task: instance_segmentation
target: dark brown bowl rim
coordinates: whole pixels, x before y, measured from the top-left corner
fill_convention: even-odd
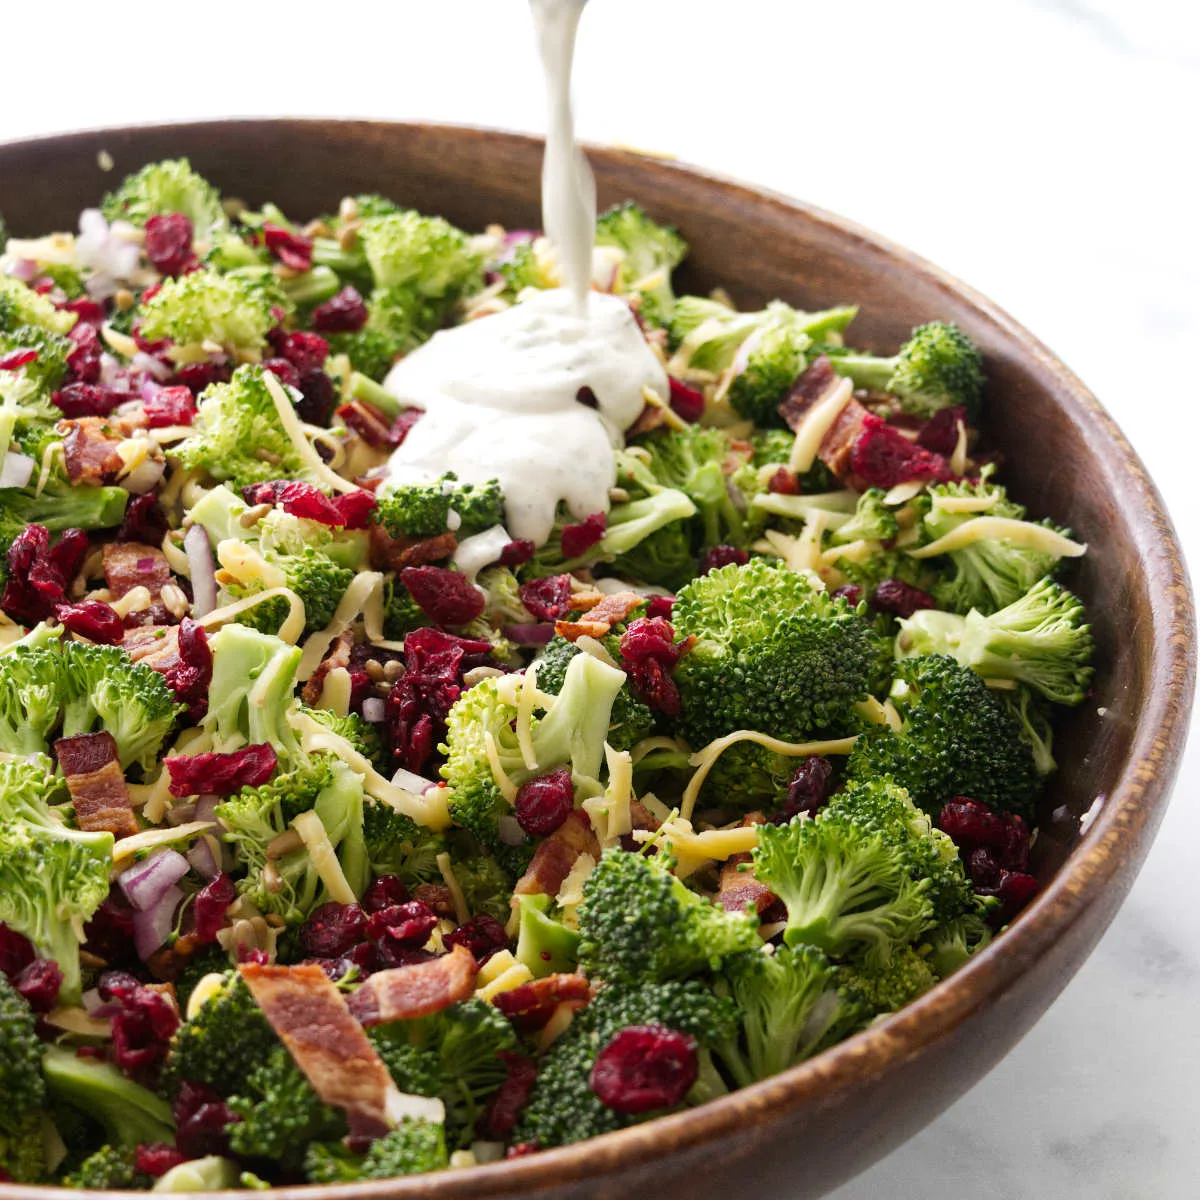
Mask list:
[[[1005,933],[959,971],[910,1006],[797,1067],[697,1108],[576,1144],[512,1160],[426,1176],[318,1187],[321,1200],[392,1196],[472,1197],[535,1192],[561,1183],[598,1177],[685,1147],[714,1140],[769,1113],[771,1123],[782,1122],[802,1106],[817,1105],[883,1074],[890,1064],[913,1057],[951,1035],[972,1013],[1004,996],[1021,974],[1096,902],[1145,832],[1153,829],[1168,798],[1187,735],[1196,671],[1195,616],[1187,572],[1178,540],[1159,493],[1124,434],[1089,389],[1033,335],[985,297],[933,264],[859,225],[814,206],[672,158],[621,148],[587,145],[592,161],[644,162],[761,203],[822,228],[843,241],[863,245],[970,304],[980,316],[1006,333],[1061,386],[1064,407],[1094,431],[1091,449],[1109,472],[1140,500],[1140,510],[1126,518],[1148,573],[1166,583],[1149,601],[1155,635],[1149,675],[1166,684],[1153,689],[1129,749],[1127,765],[1082,838],[1053,879]],[[67,132],[0,143],[0,147],[92,141],[147,132],[225,133],[279,126],[429,130],[467,142],[485,138],[538,147],[539,138],[480,126],[421,122],[354,121],[337,118],[265,118],[134,126]],[[284,1200],[310,1200],[319,1193],[316,1184],[271,1189]],[[0,1196],[36,1196],[63,1189],[0,1184]]]

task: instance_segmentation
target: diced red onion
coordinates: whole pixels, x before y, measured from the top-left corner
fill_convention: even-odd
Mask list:
[[[165,470],[165,461],[145,458],[120,481],[122,486],[133,495],[141,495],[153,490],[161,479]]]
[[[220,873],[220,868],[213,854],[211,846],[206,836],[199,836],[186,856],[188,862],[196,873],[206,879],[211,879]]]
[[[133,919],[135,952],[142,961],[147,961],[152,954],[164,944],[174,927],[175,912],[184,895],[179,887],[172,885],[164,891],[154,906],[147,910],[134,912]]]
[[[222,797],[215,794],[203,794],[198,797],[195,806],[193,820],[209,822],[214,825],[218,824],[215,809],[222,801]]]
[[[428,789],[436,786],[435,782],[400,767],[393,775],[391,781],[394,785],[401,787],[418,795],[422,795]]]
[[[160,382],[165,381],[172,374],[172,368],[167,364],[151,355],[138,351],[131,360],[131,367],[135,370],[140,370]]]
[[[189,872],[189,864],[186,858],[176,850],[166,849],[127,869],[119,875],[117,881],[132,906],[137,910],[146,911],[156,907],[164,893]]]
[[[188,561],[193,593],[193,617],[198,619],[213,611],[217,603],[217,588],[212,550],[208,535],[203,526],[194,523],[184,537],[184,548]]]
[[[3,461],[0,465],[0,488],[21,488],[26,486],[31,478],[36,465],[34,459],[26,455],[9,451],[5,455]]]
[[[518,645],[529,646],[537,646],[544,645],[550,642],[554,635],[554,628],[553,624],[546,622],[504,625],[502,629],[503,636]]]
[[[497,822],[498,838],[503,844],[513,846],[522,844],[527,840],[525,834],[516,818],[510,814],[500,815]]]
[[[386,718],[386,704],[383,697],[373,696],[364,700],[362,704],[362,715],[367,722],[375,724],[383,722]]]
[[[7,268],[7,274],[14,278],[26,283],[30,283],[38,273],[38,265],[36,261],[29,259],[18,259]]]
[[[100,996],[98,988],[93,988],[84,992],[81,997],[81,1006],[91,1015],[104,1003]]]

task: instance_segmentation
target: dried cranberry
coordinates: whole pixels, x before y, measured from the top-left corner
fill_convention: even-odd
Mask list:
[[[0,355],[0,370],[15,371],[37,360],[39,355],[38,350],[31,348],[24,348],[12,351],[6,354]]]
[[[130,497],[124,517],[116,535],[116,541],[121,542],[133,541],[152,546],[160,545],[169,528],[165,512],[156,496],[151,494]]]
[[[570,768],[563,767],[529,780],[519,787],[514,803],[514,812],[521,829],[530,836],[548,836],[560,827],[574,807],[574,791]]]
[[[714,570],[729,565],[743,565],[749,561],[749,553],[742,549],[727,545],[719,545],[709,549],[700,560],[698,575],[705,575]]]
[[[831,593],[833,597],[844,599],[850,607],[855,608],[862,602],[863,590],[859,585],[851,584],[846,584],[837,588]]]
[[[478,914],[443,936],[443,943],[448,948],[458,945],[464,945],[472,954],[480,966],[496,952],[507,947],[508,938],[503,926],[493,917],[487,914]]]
[[[88,534],[80,528],[70,528],[63,531],[58,540],[49,552],[50,561],[68,583],[73,579],[78,572],[89,549],[90,541]]]
[[[143,1080],[152,1079],[168,1050],[170,1042],[180,1022],[179,1015],[172,1003],[164,996],[122,972],[107,972],[99,981],[101,998],[118,1002],[121,1008],[112,1018],[113,1061],[126,1075]]]
[[[543,621],[555,621],[565,617],[569,610],[572,578],[568,573],[536,579],[520,586],[519,593],[522,604],[537,619]]]
[[[110,604],[90,599],[85,599],[76,603],[57,605],[54,611],[56,619],[70,632],[102,644],[116,644],[122,641],[124,634],[124,621]]]
[[[1003,843],[999,848],[998,856],[1002,867],[1010,872],[1023,873],[1028,871],[1030,850],[1030,835],[1028,827],[1021,815],[1005,812],[1003,816],[1005,827],[1005,835]]]
[[[154,428],[191,425],[196,415],[196,404],[191,391],[186,386],[178,385],[161,389],[145,401],[143,407],[148,427]]]
[[[929,594],[901,580],[894,578],[888,578],[881,581],[874,590],[869,601],[870,606],[877,612],[888,613],[907,619],[920,610],[937,608],[936,603]]]
[[[247,503],[277,503],[286,513],[327,525],[358,529],[366,528],[376,501],[372,494],[360,488],[332,497],[326,495],[312,485],[296,481],[274,481],[273,483],[259,484],[245,490]]]
[[[194,936],[200,944],[208,944],[217,940],[218,933],[225,926],[227,910],[236,898],[236,888],[228,875],[222,872],[208,882],[196,896],[193,904]]]
[[[770,493],[789,495],[798,495],[801,490],[797,474],[785,467],[779,467],[770,478],[767,486]]]
[[[692,1038],[659,1025],[630,1026],[617,1034],[600,1052],[593,1066],[589,1081],[591,1089],[604,1105],[623,1115],[634,1115],[678,1106],[697,1079],[699,1066],[696,1044]]]
[[[832,765],[828,759],[818,754],[805,759],[796,770],[790,783],[784,812],[787,820],[801,813],[814,817],[827,802],[831,791]]]
[[[311,316],[313,328],[323,333],[355,332],[363,328],[368,318],[368,311],[364,299],[354,287],[346,286],[332,298],[313,309]]]
[[[536,548],[534,542],[530,539],[514,539],[506,544],[502,550],[498,560],[499,565],[505,567],[512,567],[520,565],[528,561],[532,558]]]
[[[980,889],[993,887],[999,877],[1001,868],[993,852],[989,848],[978,846],[967,853],[965,862],[967,873],[975,886]]]
[[[12,981],[13,987],[25,1000],[33,1011],[40,1014],[48,1013],[55,1007],[64,975],[57,963],[52,960],[41,958],[36,958],[19,972]]]
[[[309,424],[326,425],[334,408],[336,399],[336,390],[332,379],[320,366],[301,371],[299,381],[300,399],[295,406],[298,417]]]
[[[509,1147],[505,1155],[506,1159],[510,1159],[528,1156],[540,1152],[541,1148],[540,1142],[536,1140],[516,1143]]]
[[[366,919],[366,932],[369,939],[376,942],[388,940],[401,946],[416,948],[423,946],[436,926],[439,917],[426,905],[419,900],[410,900],[402,904],[390,906],[372,913]]]
[[[72,382],[52,394],[52,400],[67,418],[75,419],[88,416],[107,416],[120,404],[129,398],[127,394],[90,382]]]
[[[303,272],[311,269],[313,244],[311,239],[270,222],[264,222],[261,228],[263,241],[270,254],[292,270]]]
[[[959,423],[966,424],[966,409],[960,406],[954,406],[940,409],[920,427],[915,444],[928,451],[949,458],[957,447]]]
[[[561,537],[561,546],[564,557],[568,559],[575,559],[585,554],[587,550],[601,541],[607,529],[607,516],[602,511],[588,515],[581,523],[563,526]]]
[[[174,1167],[186,1161],[186,1156],[176,1148],[164,1143],[143,1143],[137,1147],[135,1154],[135,1168],[138,1172],[158,1179]]]
[[[959,846],[984,846],[992,848],[1003,846],[1006,839],[1006,830],[1003,818],[983,803],[964,797],[955,797],[943,806],[938,816],[938,826]]]
[[[117,884],[113,884],[108,895],[84,927],[85,940],[84,947],[87,951],[110,965],[118,963],[135,961],[133,949],[133,909]]]
[[[176,1144],[180,1152],[190,1158],[225,1154],[228,1150],[227,1125],[241,1121],[241,1117],[228,1107],[217,1092],[209,1086],[184,1080],[171,1107],[176,1124]]]
[[[482,615],[485,607],[485,597],[461,572],[435,566],[404,567],[400,573],[400,580],[408,590],[417,606],[436,624],[458,626],[465,625]]]
[[[11,543],[7,552],[8,577],[0,605],[11,618],[30,625],[49,617],[57,604],[64,602],[67,580],[60,566],[55,561],[49,546],[49,533],[43,525],[28,525]]]
[[[169,790],[172,796],[181,797],[206,793],[227,797],[247,787],[257,787],[267,782],[275,770],[278,760],[274,747],[266,743],[249,745],[233,752],[208,752],[196,755],[183,755],[168,757],[163,760],[170,775]]]
[[[197,396],[212,384],[228,382],[232,374],[232,368],[229,363],[217,362],[209,361],[187,364],[179,367],[171,378],[170,383],[186,386]]]
[[[953,477],[945,458],[916,445],[879,417],[869,414],[863,419],[861,430],[851,447],[850,464],[852,471],[870,486],[890,488],[900,483],[916,480],[946,481]]]
[[[166,276],[178,276],[194,261],[192,243],[194,230],[191,220],[181,212],[153,215],[146,221],[145,228],[144,248],[147,256],[157,271]]]
[[[577,403],[592,409],[598,409],[599,403],[593,389],[588,386],[582,386],[577,391],[575,399]]]
[[[77,324],[86,324],[98,327],[102,325],[106,318],[105,308],[102,304],[86,296],[83,296],[67,301],[60,306],[64,311],[75,313],[78,318]]]
[[[1011,871],[1000,869],[998,880],[993,887],[988,888],[984,887],[978,888],[980,894],[995,896],[1000,902],[989,918],[992,924],[998,927],[1007,923],[1030,901],[1040,888],[1038,881],[1032,874]]]
[[[332,901],[321,905],[313,911],[300,930],[301,943],[308,954],[322,958],[341,958],[365,937],[367,922],[366,914],[358,904],[342,904]]]
[[[699,421],[704,411],[704,397],[702,392],[683,383],[673,377],[669,377],[669,386],[670,390],[669,401],[671,409],[684,420],[690,422]]]
[[[677,716],[681,706],[680,693],[670,674],[683,652],[683,647],[674,643],[674,629],[666,618],[640,618],[631,623],[621,638],[619,649],[623,666],[628,676],[631,689],[637,697],[650,706],[671,716]]]
[[[369,944],[372,950],[372,970],[385,970],[417,965],[432,960],[438,956],[420,947],[396,941],[386,936],[379,941]]]
[[[389,907],[405,903],[409,898],[408,890],[403,880],[396,875],[389,874],[379,876],[373,880],[364,894],[362,904],[367,913],[373,913]]]
[[[289,388],[299,390],[300,384],[300,376],[294,365],[286,359],[281,357],[272,357],[263,360],[262,367],[274,374],[279,381]]]
[[[504,1140],[513,1129],[521,1112],[527,1103],[537,1076],[537,1068],[533,1060],[513,1052],[501,1052],[499,1056],[505,1064],[506,1070],[505,1080],[489,1100],[478,1127],[483,1136],[496,1140]]]
[[[94,325],[78,320],[68,335],[71,347],[66,359],[67,369],[70,381],[95,384],[100,377],[103,348],[97,329]]]
[[[204,627],[185,616],[178,626],[177,640],[179,661],[162,672],[177,701],[189,705],[189,714],[194,721],[199,721],[207,711],[207,691],[212,678],[213,661]]]
[[[654,595],[647,598],[646,611],[649,618],[663,618],[669,620],[672,614],[676,599],[675,595]]]
[[[0,921],[0,972],[11,980],[15,976],[35,959],[36,953],[33,944],[23,935]]]

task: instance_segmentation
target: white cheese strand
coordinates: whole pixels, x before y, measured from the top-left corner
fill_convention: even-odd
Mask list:
[[[1026,521],[996,517],[978,517],[967,521],[937,540],[915,550],[908,550],[909,557],[925,559],[965,548],[981,540],[1004,540],[1018,547],[1041,551],[1059,557],[1078,557],[1086,554],[1087,546],[1073,541],[1052,529]]]
[[[273,401],[285,433],[291,442],[304,465],[322,483],[340,492],[356,491],[358,486],[340,476],[326,465],[309,442],[291,401],[273,372],[264,370],[262,374],[263,381]]]

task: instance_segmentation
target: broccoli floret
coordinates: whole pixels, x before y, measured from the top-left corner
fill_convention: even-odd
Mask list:
[[[51,301],[12,276],[0,273],[0,332],[10,332],[21,327],[32,326],[55,334],[66,335],[77,321],[76,314],[66,310],[58,310]]]
[[[884,504],[884,490],[872,487],[860,495],[857,502],[854,517],[831,533],[831,541],[836,545],[843,545],[862,540],[885,541],[895,538],[900,529],[895,513]]]
[[[231,352],[258,352],[265,346],[267,332],[277,323],[271,308],[278,306],[283,296],[254,278],[238,273],[221,274],[210,270],[200,270],[164,281],[157,292],[140,306],[141,335],[149,340],[169,339],[180,346],[198,346],[213,342]]]
[[[837,972],[824,953],[810,945],[782,946],[767,954],[761,948],[732,956],[725,965],[722,979],[738,1008],[741,1029],[714,1048],[718,1058],[738,1086],[744,1086],[776,1074],[805,1059],[854,1030],[868,1014],[860,1003],[842,993],[837,984]]]
[[[757,918],[747,913],[727,913],[687,887],[656,860],[637,853],[610,848],[585,882],[578,912],[580,939],[578,951],[580,965],[589,974],[607,980],[651,980],[659,982],[715,970],[726,955],[759,946]]]
[[[280,1043],[238,972],[229,971],[221,989],[209,997],[192,1017],[181,1024],[174,1036],[165,1065],[162,1079],[164,1092],[172,1095],[184,1081],[208,1085],[225,1095],[239,1087],[253,1068],[266,1061],[272,1049]]]
[[[503,925],[511,914],[511,903],[512,890],[518,874],[507,869],[507,862],[501,862],[495,854],[472,847],[472,854],[454,857],[454,874],[463,892],[467,908],[472,915],[485,914],[491,916]]]
[[[528,288],[543,290],[557,286],[557,270],[553,255],[542,250],[543,242],[536,245],[534,239],[513,245],[505,249],[505,257],[490,268],[504,279],[506,286],[505,291],[508,297],[515,300]]]
[[[24,377],[45,392],[53,391],[61,382],[66,372],[68,355],[73,346],[66,336],[38,326],[20,326],[9,332],[0,332],[0,358],[14,351],[24,349],[37,351],[37,359],[21,368]],[[38,407],[43,419],[53,421],[61,418],[61,412],[44,398]]]
[[[304,606],[306,632],[314,632],[328,627],[345,590],[355,578],[355,570],[337,564],[323,554],[311,548],[306,548],[298,554],[292,555],[265,552],[262,557],[271,566],[283,572],[286,586],[296,593]],[[264,604],[257,606],[239,618],[265,632],[276,633],[287,616],[288,608],[285,597],[279,596]],[[248,584],[225,584],[224,590],[230,602],[254,595],[266,589],[264,581],[259,578]],[[268,612],[261,611],[272,608],[273,601],[281,602]]]
[[[323,726],[350,743],[352,747],[378,767],[384,760],[384,748],[378,727],[368,722],[359,714],[352,712],[340,716],[328,709],[302,707],[302,711]]]
[[[52,732],[58,724],[67,685],[64,658],[57,648],[31,648],[22,646],[11,650],[0,659],[0,750],[8,754],[23,756],[46,753]]]
[[[988,944],[992,936],[992,931],[979,911],[973,911],[937,926],[926,934],[924,940],[929,949],[928,963],[938,978],[945,978],[964,964],[970,957]]]
[[[569,763],[576,780],[595,780],[599,777],[613,704],[625,680],[625,674],[590,655],[577,655],[568,665],[558,698],[545,715],[533,722],[531,734],[536,768],[527,768],[513,725],[519,714],[516,706],[502,701],[496,677],[485,679],[468,690],[455,703],[447,717],[446,743],[438,748],[448,758],[440,773],[451,789],[450,810],[454,822],[474,834],[483,845],[494,848],[499,844],[497,818],[505,805],[490,765],[485,735],[491,734],[500,766],[516,784]]]
[[[864,354],[840,354],[830,359],[837,374],[851,378],[856,387],[891,393],[899,397],[904,412],[926,419],[941,408],[958,405],[966,408],[970,420],[978,415],[985,380],[982,357],[976,344],[954,324],[935,321],[916,327],[895,358],[879,358]]]
[[[466,291],[478,289],[482,281],[481,257],[473,248],[469,237],[440,217],[423,215],[412,210],[399,210],[369,217],[361,223],[359,234],[376,286],[385,289],[402,288],[445,308]]]
[[[455,529],[459,539],[501,523],[504,515],[503,498],[498,481],[493,480],[480,484],[461,482],[450,472],[431,483],[402,485],[379,496],[371,519],[394,537],[426,538],[443,533],[449,528],[449,515],[452,510],[462,521]]]
[[[224,840],[234,847],[238,862],[246,867],[246,875],[236,883],[240,893],[248,897],[260,911],[279,914],[290,924],[300,924],[318,904],[329,898],[322,875],[305,845],[279,856],[270,854],[271,843],[288,830],[300,813],[314,812],[337,853],[338,864],[352,892],[360,896],[368,881],[367,853],[363,835],[363,794],[360,776],[330,757],[316,757],[311,765],[282,775],[257,788],[247,788],[218,805],[214,812],[224,828]]]
[[[696,1039],[701,1048],[717,1045],[737,1035],[738,1014],[732,999],[717,996],[708,982],[694,980],[662,983],[606,984],[588,1006],[577,1014],[571,1026],[542,1059],[530,1099],[512,1135],[515,1142],[535,1141],[544,1148],[568,1144],[639,1122],[656,1114],[633,1116],[619,1114],[602,1103],[590,1088],[589,1077],[597,1055],[619,1031],[633,1025],[658,1024]]]
[[[189,999],[197,984],[208,975],[225,973],[229,967],[228,955],[217,942],[197,949],[187,960],[180,973],[174,981],[176,994],[181,1011],[186,1011]]]
[[[378,802],[366,802],[364,806],[364,836],[368,858],[374,875],[395,874],[410,886],[427,882],[440,881],[441,877],[435,858],[446,848],[443,836],[430,830],[389,806]]]
[[[22,997],[15,991],[4,974],[0,971],[0,1092],[5,1102],[0,1115],[0,1169],[16,1182],[36,1182],[45,1172],[40,1110],[45,1101],[45,1087],[41,1072],[42,1046],[36,1031],[37,1020]]]
[[[837,979],[848,995],[858,1000],[873,1014],[889,1013],[899,1010],[929,990],[939,980],[927,959],[911,946],[897,951],[886,964],[872,966],[861,964],[839,969]]]
[[[373,381],[379,382],[384,379],[397,357],[406,347],[397,345],[395,339],[384,331],[368,326],[358,331],[324,335],[330,347],[331,355],[344,355],[348,357],[354,370]]]
[[[1006,708],[1019,724],[1024,738],[1033,755],[1035,768],[1039,776],[1044,777],[1053,773],[1057,767],[1053,754],[1053,731],[1048,713],[1049,705],[1027,687],[1019,686],[1014,690],[1001,692]]]
[[[1040,783],[1031,746],[1025,739],[1022,725],[999,694],[989,689],[979,676],[950,657],[941,655],[906,659],[896,664],[896,679],[890,696],[903,720],[899,733],[878,726],[859,737],[847,763],[848,778],[861,781],[888,775],[908,792],[916,804],[935,816],[945,802],[957,795],[972,797],[996,809],[1013,810],[1029,818]]]
[[[683,704],[681,726],[685,737],[696,746],[738,729],[756,729],[787,740],[848,731],[854,720],[854,705],[877,686],[885,659],[884,645],[846,602],[814,589],[804,576],[756,558],[746,564],[725,566],[693,581],[680,591],[672,616],[678,636],[698,639],[674,671]]]
[[[429,624],[429,618],[419,607],[408,590],[399,579],[390,578],[385,586],[384,599],[384,618],[383,627],[385,637],[390,640],[402,640],[406,634],[417,628]]]
[[[228,1102],[230,1107],[242,1119],[228,1127],[231,1147],[238,1155],[253,1158],[265,1158],[298,1167],[308,1141],[340,1138],[346,1131],[345,1116],[340,1110],[322,1102],[286,1047],[278,1044],[264,1061],[251,1069]]]
[[[513,896],[519,916],[518,944],[515,953],[517,960],[527,966],[536,977],[543,977],[552,973],[569,973],[575,971],[578,963],[579,932],[564,925],[551,911],[553,900],[548,895],[526,893]]]
[[[151,216],[169,213],[181,213],[190,219],[198,236],[204,236],[224,227],[226,220],[218,192],[204,179],[193,170],[186,158],[151,163],[125,179],[118,188],[103,199],[101,210],[107,221],[126,220],[141,228]]]
[[[870,962],[883,964],[895,950],[915,939],[931,922],[932,906],[925,894],[928,884],[913,881],[903,847],[890,842],[881,832],[860,826],[843,814],[830,812],[813,821],[799,816],[783,826],[762,825],[753,858],[756,878],[770,888],[786,905],[788,916],[784,939],[786,945],[811,944],[838,958],[863,954]]]
[[[175,1131],[170,1108],[166,1100],[124,1076],[113,1064],[79,1057],[70,1049],[60,1046],[47,1046],[43,1060],[43,1070],[46,1086],[50,1096],[81,1111],[104,1127],[107,1139],[111,1144],[123,1147],[135,1147],[141,1143],[173,1142]]]
[[[1029,685],[1053,703],[1076,705],[1083,701],[1092,677],[1093,638],[1081,602],[1069,591],[1047,578],[1035,585],[1027,595],[987,617],[972,608],[965,617],[936,610],[921,610],[901,622],[896,652],[902,656],[947,654],[985,679],[1012,680]]]
[[[314,1143],[308,1148],[304,1163],[306,1177],[310,1183],[346,1183],[372,1179],[383,1179],[431,1172],[445,1168],[448,1164],[444,1130],[441,1125],[421,1119],[405,1119],[388,1133],[373,1142],[365,1155],[355,1154],[339,1144]]]
[[[0,504],[12,520],[18,520],[24,524],[41,524],[52,534],[71,528],[79,528],[89,531],[115,528],[122,522],[130,494],[122,487],[80,485],[74,487],[52,474],[47,484],[36,496],[31,489],[0,489]]]
[[[1056,575],[1061,561],[1060,555],[1024,538],[985,536],[929,561],[935,566],[945,565],[945,574],[932,587],[932,595],[942,608],[964,614],[974,608],[987,615],[1016,601],[1044,577]],[[1004,488],[989,481],[986,471],[983,478],[973,483],[968,481],[935,485],[913,503],[921,517],[922,542],[926,546],[946,536],[970,520],[981,518],[1000,518],[1013,521],[1025,521],[1026,509],[1008,498]],[[940,499],[990,501],[988,507],[965,512],[949,510],[938,503]],[[1039,526],[1070,538],[1070,531],[1043,520]],[[1023,532],[1034,535],[1040,523],[1026,522]]]
[[[206,470],[215,480],[228,481],[235,488],[281,478],[319,483],[286,432],[264,378],[263,368],[247,364],[238,368],[229,382],[213,384],[202,394],[194,432],[174,447],[173,452],[185,468]]]
[[[64,1179],[64,1184],[69,1187],[94,1190],[147,1190],[154,1180],[136,1169],[136,1147],[116,1146],[106,1144],[86,1158],[77,1169]]]
[[[617,290],[625,294],[638,294],[641,298],[639,314],[644,321],[655,326],[664,326],[669,323],[674,303],[671,274],[687,254],[687,245],[674,228],[656,224],[638,204],[628,201],[623,204],[614,206],[599,216],[596,223],[595,240],[597,245],[615,247],[624,253],[617,273]]]
[[[122,769],[138,763],[147,772],[156,764],[160,747],[185,707],[178,703],[161,673],[131,660],[126,652],[118,647],[69,642],[63,648],[66,691],[62,736],[70,736],[102,728],[111,734],[116,742]]]
[[[613,749],[619,751],[629,750],[638,742],[653,733],[655,726],[655,713],[633,694],[626,682],[616,696],[610,714],[610,723],[606,740]],[[557,696],[562,689],[567,669],[571,661],[582,652],[574,642],[556,635],[537,657],[539,690]],[[614,661],[620,661],[619,648],[620,637],[614,633],[601,640]]]

